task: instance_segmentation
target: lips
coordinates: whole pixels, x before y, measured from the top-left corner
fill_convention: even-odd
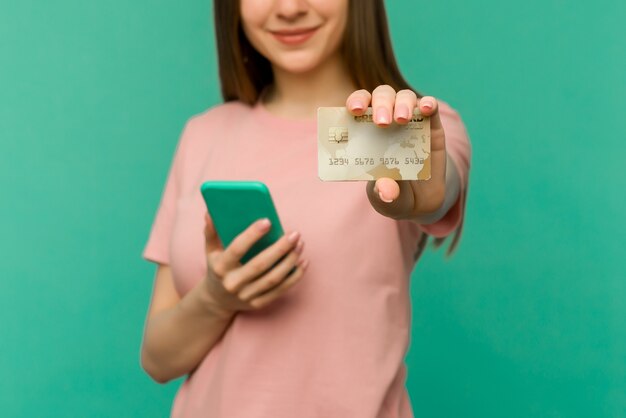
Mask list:
[[[286,45],[297,45],[305,43],[309,39],[315,34],[319,27],[315,27],[311,28],[305,28],[274,31],[269,32],[280,42]]]

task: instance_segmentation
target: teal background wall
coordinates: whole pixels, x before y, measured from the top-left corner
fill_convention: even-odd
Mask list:
[[[408,384],[416,417],[626,417],[626,270],[623,265],[626,246],[626,176],[622,173],[625,155],[626,69],[626,3],[616,0],[577,3],[558,0],[417,2],[396,0],[387,2],[397,55],[405,75],[419,91],[440,97],[459,110],[469,130],[474,152],[465,234],[455,257],[447,261],[441,251],[427,253],[412,277],[413,323]],[[176,143],[186,118],[220,101],[209,1],[107,1],[4,1],[0,15],[0,255],[0,415],[10,417],[166,417],[179,381],[162,386],[152,382],[139,367],[139,345],[155,267],[140,259]]]

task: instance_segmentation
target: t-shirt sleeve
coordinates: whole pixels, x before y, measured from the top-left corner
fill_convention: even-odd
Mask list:
[[[460,179],[460,189],[459,196],[454,204],[442,218],[433,224],[419,225],[420,229],[430,235],[435,237],[442,238],[447,236],[461,226],[464,215],[467,191],[468,187],[470,163],[471,159],[471,146],[468,134],[458,112],[444,102],[439,101],[440,106],[439,112],[446,138],[446,151],[457,169]]]
[[[187,145],[189,141],[189,120],[185,126],[179,138],[169,170],[158,208],[155,215],[149,237],[142,253],[142,257],[146,260],[161,264],[169,264],[170,260],[169,246],[172,229],[176,213],[176,207],[180,189],[181,177],[183,173],[184,163]]]

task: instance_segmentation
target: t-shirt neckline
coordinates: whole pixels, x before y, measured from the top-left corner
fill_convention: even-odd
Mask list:
[[[263,105],[261,100],[257,100],[253,107],[253,111],[257,118],[267,124],[282,129],[292,129],[306,131],[315,131],[317,127],[317,121],[315,117],[311,118],[299,119],[289,118],[272,113]]]

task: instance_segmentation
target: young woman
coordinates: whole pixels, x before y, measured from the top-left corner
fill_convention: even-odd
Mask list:
[[[182,132],[143,257],[158,264],[141,352],[142,366],[158,383],[188,375],[174,401],[172,416],[223,418],[413,417],[405,386],[406,372],[404,361],[410,334],[409,276],[428,235],[440,240],[454,234],[453,248],[461,230],[470,158],[470,144],[461,119],[449,105],[411,89],[398,70],[391,46],[382,0],[214,0],[221,83],[225,103],[189,118]],[[360,115],[372,105],[377,126],[407,122],[415,107],[431,117],[431,177],[430,181],[322,182],[317,177],[316,109],[320,106],[346,106],[353,115]],[[271,227],[266,219],[253,223],[225,248],[220,245],[198,188],[206,180],[260,180],[268,185],[287,234],[248,263],[239,263],[240,256]]]

